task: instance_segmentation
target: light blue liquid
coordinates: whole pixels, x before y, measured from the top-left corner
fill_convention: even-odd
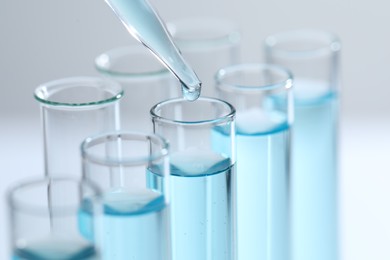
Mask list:
[[[243,120],[237,112],[236,136],[237,146],[237,206],[238,260],[254,259],[259,260],[284,260],[289,259],[289,227],[288,223],[289,213],[288,209],[289,175],[289,127],[285,117],[279,113],[274,113],[276,120],[272,117],[256,118],[257,111],[253,116],[247,117]],[[259,130],[263,127],[262,131],[256,131],[256,125]],[[248,122],[252,120],[257,122]]]
[[[292,251],[294,260],[338,260],[337,210],[337,152],[336,140],[337,116],[336,105],[337,99],[335,93],[328,92],[314,99],[295,101],[295,118],[292,143],[292,240],[293,244]]]
[[[171,177],[170,181],[171,193],[171,210],[172,232],[173,260],[232,260],[232,229],[233,225],[232,218],[232,178],[234,178],[234,167],[229,159],[215,160],[222,158],[222,156],[214,156],[207,153],[198,153],[194,152],[193,155],[188,154],[187,160],[183,158],[183,160],[171,155]],[[154,174],[155,178],[159,176]]]
[[[159,60],[179,79],[182,84],[182,89],[183,95],[186,99],[191,101],[195,100],[199,97],[201,88],[201,83],[194,72],[182,57],[170,37],[163,23],[148,2],[144,0],[105,0],[120,19],[133,37],[146,45]]]
[[[70,241],[62,242],[58,241],[54,242],[47,240],[47,242],[37,243],[29,245],[24,248],[14,250],[14,253],[12,259],[15,260],[98,260],[97,255],[94,246],[86,243],[78,243],[74,241]]]
[[[169,238],[166,231],[168,222],[167,207],[164,200],[164,196],[157,192],[152,192],[156,194],[148,200],[143,199],[142,202],[136,200],[132,194],[116,194],[115,201],[105,202],[103,218],[99,219],[102,229],[100,234],[102,243],[102,259],[107,260],[169,260]],[[81,227],[90,225],[91,219],[88,219],[86,214],[80,214]],[[84,232],[88,238],[88,233],[84,228]]]

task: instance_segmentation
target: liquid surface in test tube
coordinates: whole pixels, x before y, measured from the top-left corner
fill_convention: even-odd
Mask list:
[[[15,260],[51,260],[55,259],[68,260],[93,260],[98,259],[96,255],[95,247],[88,242],[80,239],[67,240],[63,240],[51,238],[48,239],[31,243],[22,248],[15,250],[12,259]]]
[[[157,14],[146,0],[105,0],[120,19],[131,35],[150,49],[155,56],[178,78],[182,84],[182,91],[184,98],[190,101],[194,101],[199,97],[201,88],[201,83],[195,73],[182,57],[172,40],[167,30],[160,19]]]
[[[231,160],[219,154],[208,151],[200,151],[196,149],[191,149],[171,155],[171,175],[170,184],[172,197],[171,198],[171,207],[173,246],[173,259],[176,260],[184,259],[189,260],[197,260],[201,259],[210,260],[215,259],[232,260],[232,247],[231,240],[232,236],[231,201],[231,180],[234,173],[235,166],[231,164]],[[158,175],[153,173],[154,183],[158,185]]]
[[[135,192],[122,189],[117,189],[104,194],[104,213],[101,221],[103,229],[102,259],[107,260],[115,259],[122,260],[132,259],[143,260],[148,260],[152,259],[161,260],[169,260],[165,257],[166,249],[164,243],[166,236],[165,232],[166,216],[166,207],[163,195],[159,192],[151,190],[144,190]],[[87,212],[82,212],[79,217],[81,232],[87,237],[91,236],[86,228],[90,225],[91,219]]]

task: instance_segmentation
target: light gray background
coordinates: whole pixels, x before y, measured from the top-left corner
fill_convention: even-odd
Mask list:
[[[390,259],[390,168],[387,162],[389,157],[390,103],[388,99],[390,92],[390,16],[388,12],[390,4],[382,0],[275,0],[271,1],[233,0],[155,0],[151,1],[165,21],[188,17],[211,16],[228,19],[238,23],[242,31],[242,61],[262,61],[261,42],[267,35],[284,30],[300,28],[317,28],[332,31],[339,35],[343,43],[342,56],[341,163],[340,187],[342,191],[341,202],[341,231],[343,260]],[[92,62],[96,55],[110,48],[134,42],[103,0],[7,0],[1,2],[0,11],[0,188],[2,197],[5,189],[11,183],[27,176],[37,176],[42,174],[42,153],[38,106],[31,93],[38,84],[62,77],[84,75],[96,75]],[[5,202],[0,200],[0,259],[6,259],[7,236]]]

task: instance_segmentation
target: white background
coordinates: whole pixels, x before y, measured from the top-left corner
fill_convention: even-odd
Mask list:
[[[228,19],[238,23],[242,32],[242,61],[262,61],[261,42],[268,35],[279,31],[304,27],[324,29],[335,32],[342,39],[342,95],[340,143],[341,159],[340,185],[342,254],[344,260],[390,259],[390,115],[390,103],[388,99],[390,92],[390,17],[388,13],[390,3],[382,0],[279,0],[267,1],[241,0],[156,0],[152,1],[165,21],[198,16],[211,16]],[[38,104],[33,99],[32,92],[38,84],[62,77],[84,75],[97,75],[93,67],[93,58],[104,50],[134,42],[103,0],[5,0],[0,5],[0,195],[3,199],[5,188],[15,181],[28,176],[41,176],[43,167],[42,146]],[[5,200],[0,199],[0,259],[6,259],[8,245]]]

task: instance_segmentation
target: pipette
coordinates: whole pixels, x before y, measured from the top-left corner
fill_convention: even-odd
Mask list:
[[[155,10],[147,0],[106,0],[106,2],[111,8],[122,22],[132,36],[150,50],[157,58],[161,62],[169,69],[182,84],[183,95],[186,99],[191,101],[195,100],[199,97],[201,88],[201,82],[193,70],[183,58],[171,37],[163,21]]]

